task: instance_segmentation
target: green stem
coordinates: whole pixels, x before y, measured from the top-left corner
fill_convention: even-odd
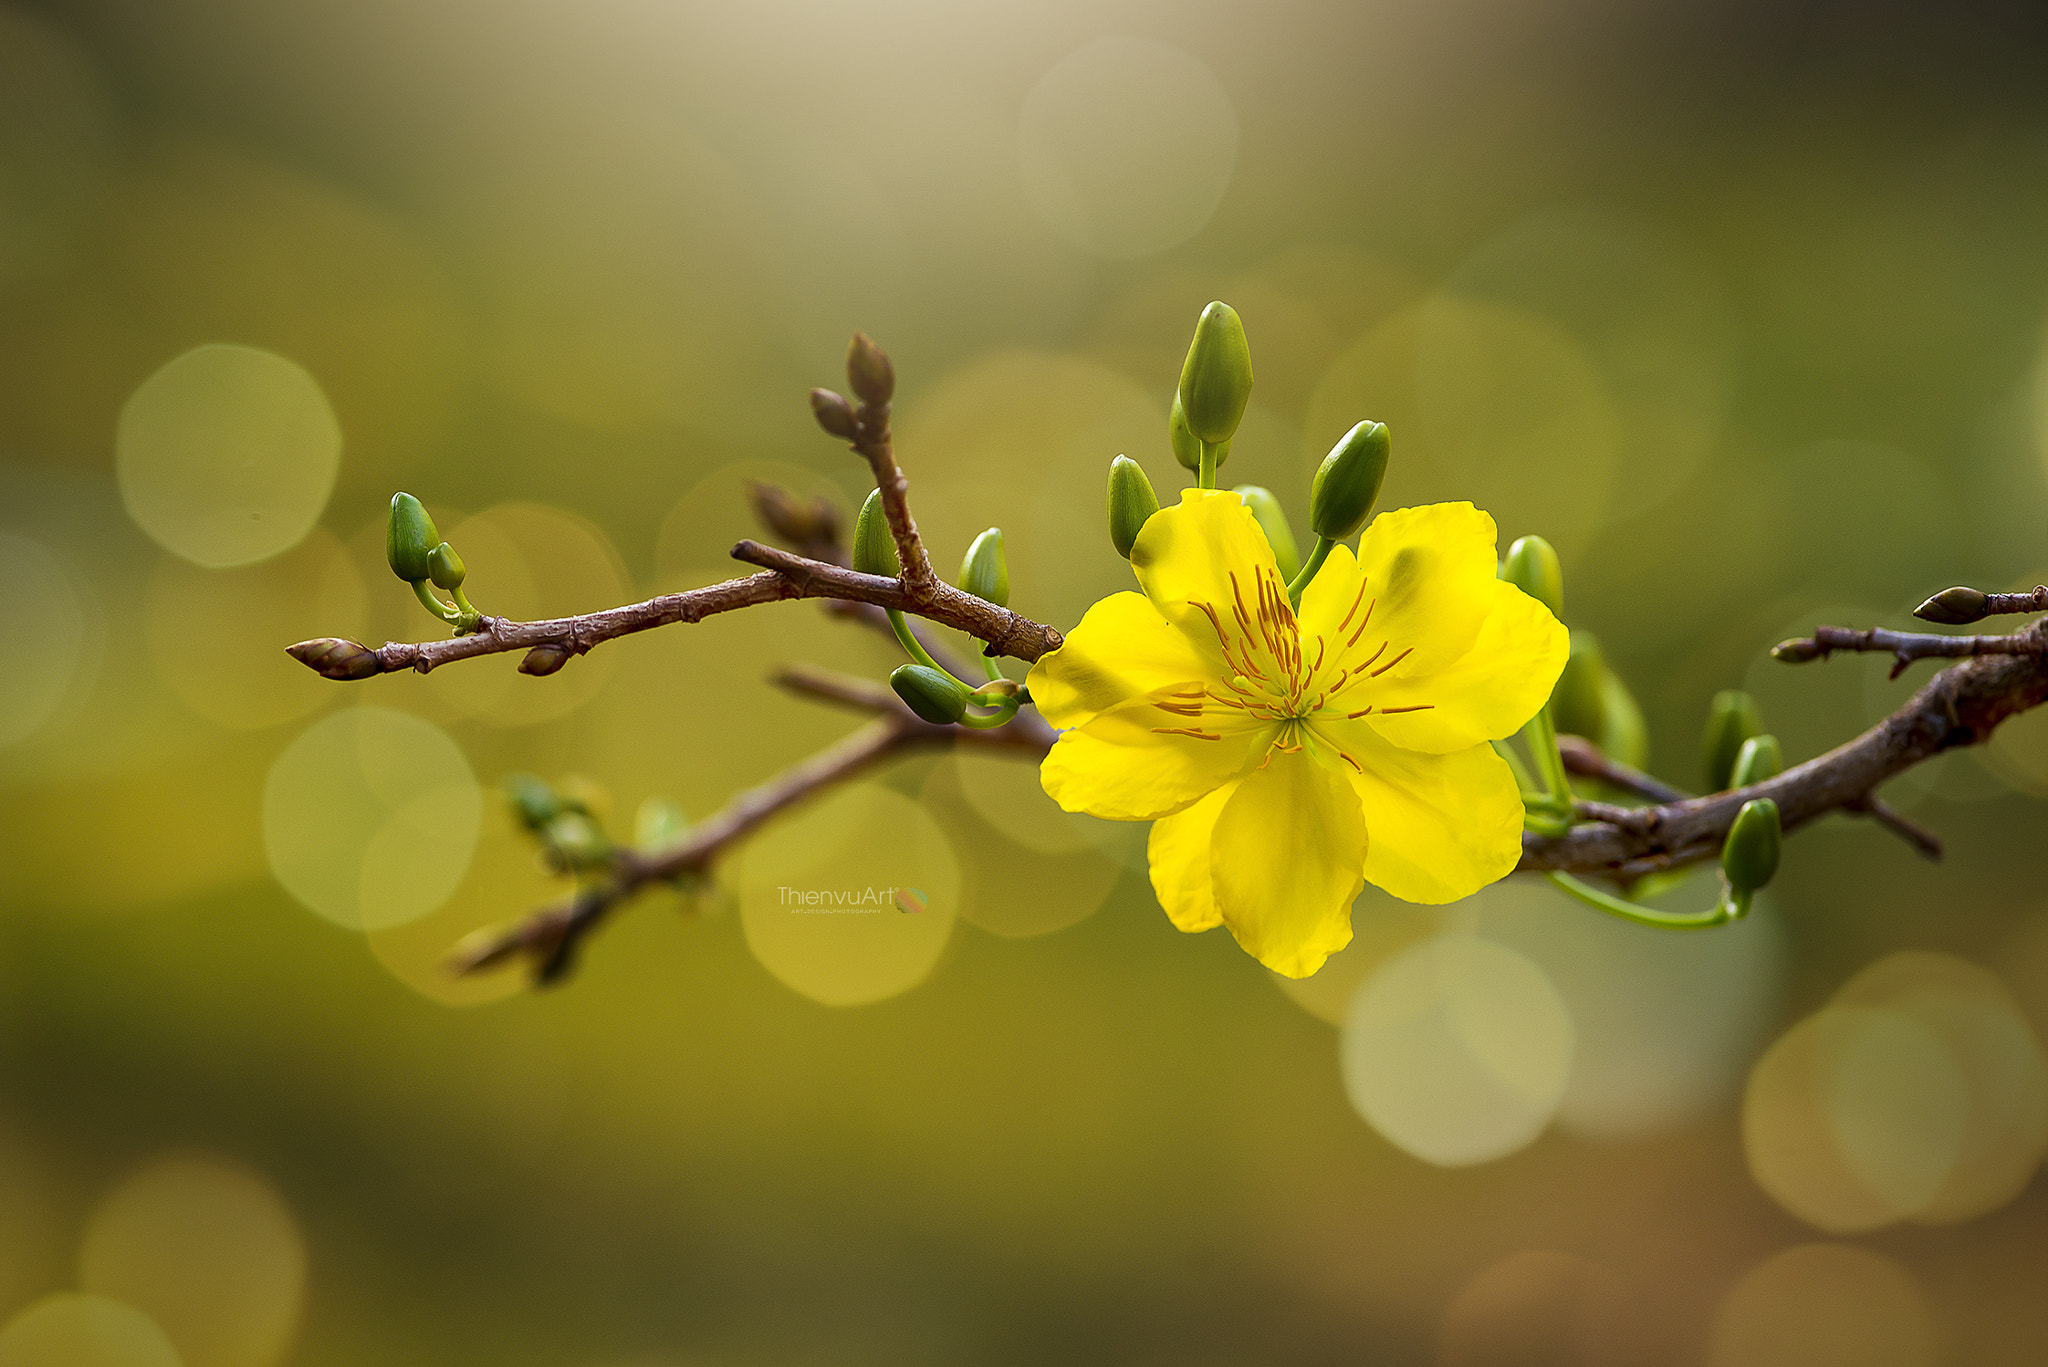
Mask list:
[[[1601,911],[1638,924],[1663,929],[1702,929],[1716,927],[1746,916],[1749,910],[1750,895],[1726,889],[1710,910],[1690,913],[1666,912],[1627,901],[1597,889],[1568,874],[1553,872],[1546,875],[1553,884],[1572,897]]]
[[[1319,535],[1310,557],[1288,588],[1290,603],[1298,608],[1302,596],[1306,588],[1320,570],[1333,548],[1339,544],[1336,540]]]
[[[459,609],[451,607],[439,599],[431,590],[428,579],[411,581],[413,590],[423,606],[440,620],[452,626],[460,624],[461,616]]]
[[[1533,756],[1540,769],[1548,791],[1562,810],[1569,810],[1572,797],[1568,777],[1565,770],[1549,708],[1547,703],[1531,721],[1526,731]]]
[[[1018,703],[1016,697],[1012,696],[1005,700],[997,712],[985,716],[965,715],[960,719],[960,725],[974,729],[993,729],[1009,722],[1017,713]]]
[[[1197,487],[1203,489],[1212,489],[1216,487],[1217,470],[1216,447],[1205,440],[1201,445],[1197,478]]]
[[[994,659],[984,653],[979,656],[984,671],[990,683],[1001,681],[1006,678]]]
[[[903,614],[897,609],[887,609],[887,615],[893,630],[899,642],[916,663],[939,672],[949,678],[953,678],[924,648],[911,631]],[[968,687],[961,681],[954,679],[959,684],[964,688]]]

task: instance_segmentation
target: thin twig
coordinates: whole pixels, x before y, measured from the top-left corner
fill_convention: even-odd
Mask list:
[[[1873,795],[1861,803],[1845,805],[1845,810],[1870,817],[1882,827],[1898,836],[1930,861],[1939,862],[1944,854],[1944,843],[1938,835],[1908,818],[1884,801]]]
[[[1896,678],[1917,659],[1971,657],[1990,655],[2040,655],[2048,646],[2030,630],[2006,635],[1952,636],[1928,633],[1903,633],[1882,628],[1858,630],[1821,625],[1810,638],[1792,638],[1772,648],[1772,656],[1780,662],[1798,664],[1824,659],[1834,650],[1891,653],[1896,660],[1889,677]]]
[[[1558,747],[1567,771],[1573,774],[1598,780],[1639,797],[1658,803],[1680,801],[1691,795],[1658,779],[1608,757],[1589,739],[1569,734],[1559,734]]]

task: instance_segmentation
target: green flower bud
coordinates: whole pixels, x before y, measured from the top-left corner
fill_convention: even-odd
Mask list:
[[[570,652],[565,646],[549,643],[532,647],[522,659],[518,668],[520,673],[535,677],[544,677],[560,670],[570,657]]]
[[[884,577],[897,577],[900,571],[893,535],[882,507],[880,489],[871,492],[857,515],[852,552],[852,568],[859,572]]]
[[[1180,397],[1175,395],[1169,419],[1169,441],[1177,462],[1191,472],[1199,472],[1201,443],[1188,428]],[[1228,440],[1216,445],[1213,453],[1216,465],[1219,469],[1228,457],[1232,442]]]
[[[1558,731],[1581,736],[1600,744],[1607,730],[1605,678],[1609,674],[1598,640],[1591,632],[1571,631],[1568,658],[1550,697],[1553,724]]]
[[[524,773],[513,773],[501,780],[501,788],[521,823],[528,829],[539,831],[563,811],[559,796],[550,785],[536,776]]]
[[[1128,559],[1138,534],[1150,516],[1158,511],[1159,505],[1152,487],[1142,468],[1127,456],[1119,455],[1111,463],[1108,485],[1108,522],[1112,542],[1118,553]]]
[[[408,493],[401,492],[393,495],[388,516],[386,546],[388,562],[395,575],[408,583],[417,583],[431,577],[430,558],[433,549],[441,539],[433,521],[418,500]]]
[[[1512,583],[1549,609],[1553,616],[1562,619],[1562,582],[1561,567],[1555,551],[1541,536],[1525,536],[1513,543],[1500,572],[1500,577]]]
[[[374,650],[354,640],[343,638],[316,638],[287,647],[287,654],[326,678],[345,681],[366,678],[381,672],[382,666]]]
[[[434,584],[445,591],[452,592],[461,586],[466,577],[466,569],[461,559],[449,543],[442,541],[430,552],[428,560],[429,576]]]
[[[609,860],[611,849],[610,842],[596,822],[586,813],[565,809],[547,823],[542,835],[546,845],[567,869],[581,870],[597,868]]]
[[[998,606],[1008,606],[1009,584],[1002,531],[992,526],[975,539],[963,560],[958,585],[962,590]]]
[[[1981,591],[1959,585],[1943,591],[1929,598],[1914,610],[1914,616],[1935,623],[1947,625],[1966,625],[1980,620],[1987,615],[1988,596]]]
[[[907,664],[895,669],[890,676],[891,686],[908,707],[922,720],[937,725],[948,725],[959,722],[964,714],[967,702],[966,691],[952,677],[923,665]]]
[[[1249,351],[1241,321],[1234,310],[1220,301],[1210,303],[1200,315],[1179,383],[1178,394],[1188,430],[1199,440],[1215,445],[1231,439],[1240,422],[1254,382]]]
[[[1284,582],[1291,582],[1299,574],[1301,565],[1298,547],[1285,514],[1276,497],[1266,488],[1248,484],[1237,486],[1235,491],[1252,511],[1273,551],[1280,575]]]
[[[688,822],[681,808],[671,799],[661,796],[650,796],[641,803],[636,813],[634,843],[642,852],[653,853],[679,842],[688,831]]]
[[[1732,769],[1729,785],[1731,789],[1744,788],[1776,776],[1782,769],[1782,756],[1780,744],[1773,734],[1760,734],[1743,741]]]
[[[1734,821],[1722,851],[1723,874],[1731,888],[1738,893],[1752,893],[1768,884],[1778,868],[1781,851],[1781,826],[1777,804],[1769,799],[1755,799],[1745,803]]]
[[[1327,455],[1314,476],[1311,494],[1311,529],[1317,536],[1342,541],[1356,534],[1370,517],[1380,492],[1390,453],[1390,437],[1384,423],[1360,422],[1346,433]]]
[[[1702,741],[1702,770],[1707,792],[1717,792],[1727,789],[1743,744],[1752,737],[1764,733],[1760,713],[1754,700],[1745,691],[1723,690],[1713,697]]]
[[[845,398],[835,392],[820,388],[810,390],[810,401],[817,424],[828,434],[843,440],[853,440],[857,432],[857,423],[851,407]]]
[[[850,342],[847,360],[847,370],[849,385],[864,404],[878,408],[885,406],[891,401],[895,381],[892,363],[879,346],[863,333],[856,332]]]

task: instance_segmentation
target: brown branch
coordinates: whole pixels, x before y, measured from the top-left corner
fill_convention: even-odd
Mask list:
[[[1925,850],[1939,842],[1876,801],[1875,788],[1900,772],[1945,750],[1984,741],[2004,719],[2048,700],[2048,622],[2037,622],[2011,637],[2013,648],[1970,659],[1939,672],[1895,713],[1837,749],[1747,788],[1639,809],[1616,809],[1555,837],[1526,833],[1519,870],[1569,872],[1624,880],[1714,857],[1742,804],[1755,797],[1775,800],[1785,829],[1791,831],[1835,809],[1868,814]]]
[[[1593,743],[1585,738],[1561,733],[1558,737],[1558,747],[1566,769],[1569,773],[1598,780],[1639,797],[1658,803],[1680,801],[1690,795],[1638,770],[1609,758]]]
[[[1860,803],[1846,805],[1845,810],[1870,817],[1882,827],[1898,836],[1931,861],[1940,862],[1944,853],[1944,843],[1938,835],[1906,817],[1881,799],[1873,795]]]
[[[1812,638],[1795,638],[1776,645],[1771,652],[1774,659],[1796,665],[1824,659],[1833,651],[1890,652],[1896,660],[1889,677],[1896,678],[1915,661],[1924,658],[1949,658],[1991,655],[2038,655],[2048,650],[2048,644],[2028,630],[2007,635],[1951,636],[1927,633],[1903,633],[1881,628],[1860,630],[1821,625]]]
[[[852,446],[869,464],[896,547],[905,600],[914,609],[934,600],[937,590],[947,587],[936,576],[908,505],[908,479],[894,460],[889,398],[893,390],[893,372],[880,352],[863,334],[856,334],[849,356],[849,378],[862,402],[856,410]],[[886,380],[879,383],[862,366],[873,367],[878,359]]]

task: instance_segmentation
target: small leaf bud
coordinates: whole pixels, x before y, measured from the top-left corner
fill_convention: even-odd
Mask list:
[[[1767,885],[1776,872],[1780,860],[1782,832],[1777,804],[1770,799],[1755,799],[1745,803],[1736,817],[1722,850],[1722,869],[1727,882],[1738,893],[1751,893]]]
[[[1781,642],[1770,650],[1771,658],[1782,663],[1793,664],[1809,663],[1821,658],[1827,653],[1815,640],[1808,638],[1794,638]]]
[[[1776,776],[1782,769],[1782,751],[1777,738],[1770,734],[1759,734],[1744,741],[1731,772],[1729,787],[1733,789],[1744,788]]]
[[[1717,792],[1727,789],[1743,744],[1752,737],[1764,733],[1760,713],[1753,698],[1741,690],[1723,690],[1713,697],[1702,741],[1702,762],[1706,791]]]
[[[551,786],[535,775],[523,773],[512,773],[501,780],[501,788],[521,823],[528,829],[538,831],[560,814],[562,807],[559,797]]]
[[[1966,625],[1980,620],[1987,615],[1988,596],[1981,591],[1963,586],[1950,588],[1932,596],[1915,609],[1913,616],[1942,625]]]
[[[466,569],[461,559],[449,543],[442,541],[430,552],[428,560],[430,578],[435,585],[445,591],[452,592],[461,586],[466,577]]]
[[[857,517],[852,550],[852,568],[858,572],[885,577],[898,577],[900,570],[893,535],[882,507],[881,494],[878,489],[870,492]]]
[[[441,539],[433,521],[418,500],[408,493],[400,492],[392,497],[387,523],[386,547],[388,563],[396,576],[409,583],[417,583],[430,577],[430,557],[433,549]]]
[[[863,333],[856,332],[849,345],[847,367],[849,385],[864,404],[877,408],[890,404],[895,382],[892,363],[879,346]]]
[[[1571,631],[1568,657],[1550,698],[1553,723],[1557,730],[1591,739],[1597,744],[1603,742],[1607,729],[1605,680],[1608,672],[1598,640],[1591,632]]]
[[[559,644],[547,643],[532,648],[523,657],[519,666],[520,673],[536,677],[544,677],[559,671],[570,657],[571,651]]]
[[[937,725],[949,725],[959,722],[965,712],[967,695],[959,683],[943,673],[922,665],[906,664],[896,668],[890,676],[891,686],[912,712],[925,721]]]
[[[1356,534],[1370,517],[1382,486],[1390,454],[1390,438],[1385,424],[1367,421],[1356,424],[1334,446],[1315,473],[1311,493],[1311,529],[1317,536],[1342,541]]]
[[[688,830],[688,822],[682,810],[672,799],[659,795],[646,798],[636,811],[634,845],[643,852],[654,853],[680,841]]]
[[[839,516],[831,502],[822,496],[803,499],[778,486],[750,479],[747,483],[748,500],[757,521],[776,538],[798,549],[838,544],[841,527]]]
[[[1108,521],[1111,540],[1118,553],[1128,559],[1136,539],[1148,519],[1160,509],[1157,498],[1141,466],[1126,456],[1119,455],[1111,463],[1108,485]]]
[[[543,836],[547,846],[569,870],[595,869],[610,858],[610,842],[596,822],[586,813],[565,809],[547,823]]]
[[[316,638],[287,647],[287,654],[326,678],[345,681],[366,678],[382,672],[382,665],[375,651],[356,641],[344,638]]]
[[[1562,619],[1562,582],[1561,567],[1555,551],[1541,536],[1525,536],[1513,543],[1499,575],[1550,610],[1553,616]]]
[[[1180,378],[1178,395],[1188,431],[1198,440],[1213,445],[1231,440],[1239,424],[1254,384],[1248,345],[1240,318],[1230,306],[1218,301],[1210,303],[1200,315]]]
[[[815,419],[820,427],[828,434],[843,440],[853,441],[857,433],[857,423],[851,407],[845,398],[833,391],[821,388],[815,388],[810,391],[810,400]]]
[[[998,606],[1008,606],[1009,584],[1002,531],[992,527],[980,534],[971,545],[963,560],[958,586],[964,591]]]
[[[1300,572],[1301,564],[1298,547],[1284,512],[1275,496],[1268,489],[1253,485],[1240,485],[1234,490],[1252,511],[1273,551],[1281,579],[1290,583]]]

